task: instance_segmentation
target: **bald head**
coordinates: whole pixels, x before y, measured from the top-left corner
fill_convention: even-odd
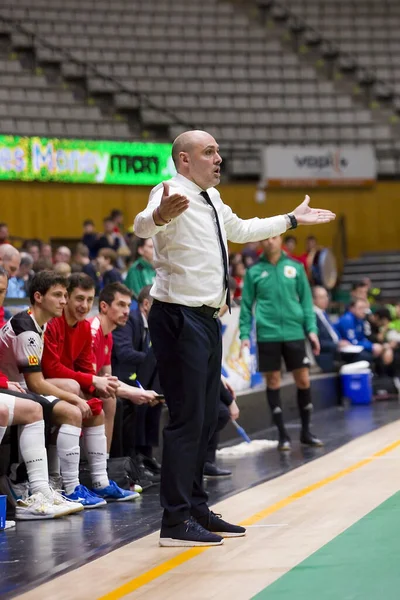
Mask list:
[[[314,304],[318,307],[323,310],[326,310],[329,304],[329,296],[327,291],[324,287],[320,286],[314,286],[312,290]]]
[[[173,143],[172,150],[172,156],[177,172],[189,179],[205,190],[218,184],[220,180],[220,165],[222,160],[219,154],[219,147],[214,137],[205,131],[197,130],[184,132],[177,137]]]
[[[15,276],[18,270],[20,263],[20,253],[16,248],[9,244],[2,244],[0,247],[0,265],[4,267],[9,277]]]

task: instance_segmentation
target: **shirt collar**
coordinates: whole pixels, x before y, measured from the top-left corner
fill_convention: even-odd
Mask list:
[[[148,322],[145,316],[141,310],[140,312],[143,322],[145,329],[148,329]]]
[[[204,190],[195,183],[182,175],[178,173],[177,173],[174,179],[176,180],[183,186],[198,194],[199,194],[204,191]],[[208,188],[211,189],[213,188]]]

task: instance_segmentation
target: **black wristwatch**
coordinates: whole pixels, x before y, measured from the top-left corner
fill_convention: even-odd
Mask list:
[[[290,222],[290,226],[289,229],[293,229],[297,228],[298,224],[297,220],[294,214],[290,213],[289,213],[285,216],[287,216]]]

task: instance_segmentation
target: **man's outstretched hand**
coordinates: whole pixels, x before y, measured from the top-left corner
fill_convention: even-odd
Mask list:
[[[336,218],[335,214],[329,210],[321,209],[310,208],[309,204],[310,200],[310,196],[306,195],[304,200],[292,213],[296,218],[299,225],[310,225],[328,223]]]
[[[177,193],[170,195],[169,192],[169,184],[163,181],[163,195],[159,206],[153,213],[154,222],[158,225],[162,225],[169,222],[172,219],[177,217],[185,211],[189,206],[189,201],[187,197]]]

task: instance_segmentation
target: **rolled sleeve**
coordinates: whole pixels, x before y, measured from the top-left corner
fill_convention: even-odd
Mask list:
[[[243,243],[259,241],[282,234],[287,231],[287,221],[284,215],[280,215],[268,218],[261,219],[256,217],[251,219],[244,220],[239,218],[227,205],[223,204],[223,217],[227,238],[234,243]]]

